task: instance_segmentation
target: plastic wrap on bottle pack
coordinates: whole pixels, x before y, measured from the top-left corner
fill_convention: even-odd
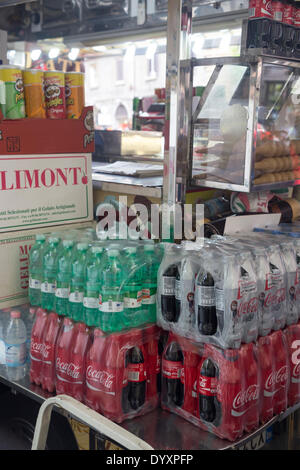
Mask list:
[[[271,308],[274,315],[274,321],[273,330],[283,329],[285,327],[287,319],[287,304],[286,300],[287,280],[287,273],[285,265],[284,258],[281,248],[278,241],[272,237],[258,234],[259,233],[250,233],[246,235],[238,235],[243,239],[256,245],[265,247],[268,258],[269,271],[267,274],[264,304],[267,308]]]
[[[161,405],[163,409],[170,411],[181,416],[204,430],[211,432],[219,437],[233,441],[242,436],[244,432],[252,432],[259,426],[259,376],[256,346],[252,343],[242,345],[240,349],[222,349],[209,344],[199,345],[174,333],[170,333],[162,358],[162,392]]]
[[[245,306],[245,291],[239,282],[241,273],[235,269],[238,262],[236,253],[223,251],[217,246],[210,244],[198,249],[197,244],[194,243],[194,251],[183,246],[172,245],[165,250],[165,254],[158,273],[157,316],[158,324],[163,328],[199,342],[210,343],[225,348],[240,348],[243,333],[243,317],[238,314]],[[251,299],[247,299],[249,309],[251,309]],[[253,306],[257,305],[257,301],[253,300]]]
[[[288,391],[288,406],[293,406],[300,402],[300,356],[299,352],[300,342],[300,323],[299,323],[288,326],[284,331],[287,343],[289,360],[290,378],[289,386]]]
[[[125,332],[106,334],[98,328],[94,328],[92,343],[86,358],[86,384],[84,401],[88,406],[114,421],[119,423],[123,421],[146,413],[154,409],[158,406],[160,394],[160,350],[159,345],[160,329],[155,325],[149,325],[142,329],[135,328]]]

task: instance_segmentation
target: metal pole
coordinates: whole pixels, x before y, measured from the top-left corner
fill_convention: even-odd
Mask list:
[[[169,0],[168,5],[168,22],[167,26],[166,91],[165,137],[164,170],[163,197],[163,201],[170,209],[171,240],[174,235],[174,221],[175,209],[173,210],[175,203],[184,203],[184,198],[185,194],[181,191],[181,170],[184,165],[182,159],[183,156],[187,164],[187,155],[183,155],[185,152],[185,145],[182,145],[182,139],[188,131],[188,124],[189,118],[185,104],[187,96],[187,86],[189,91],[189,85],[180,73],[180,61],[191,58],[192,9],[192,0]],[[177,158],[180,151],[181,158]],[[163,217],[164,222],[168,219]]]

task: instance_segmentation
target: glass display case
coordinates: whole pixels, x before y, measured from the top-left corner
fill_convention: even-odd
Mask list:
[[[266,57],[241,56],[225,58],[193,60],[188,79],[191,87],[203,86],[203,92],[197,103],[192,102],[184,107],[190,111],[190,128],[189,165],[190,183],[194,185],[248,192],[255,190],[269,189],[300,184],[300,62]],[[187,63],[182,63],[181,75],[187,73]],[[183,99],[188,99],[189,93],[182,94]],[[187,83],[187,77],[182,77],[182,83]]]

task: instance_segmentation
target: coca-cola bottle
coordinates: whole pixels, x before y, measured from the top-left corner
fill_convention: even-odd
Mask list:
[[[74,340],[71,347],[71,353],[72,363],[70,376],[69,391],[69,395],[81,402],[84,400],[85,388],[86,360],[87,352],[91,344],[91,333],[89,328],[85,324],[81,322],[77,322],[75,325],[75,331]]]
[[[213,423],[217,416],[216,400],[217,390],[217,379],[218,373],[217,368],[213,361],[209,358],[204,358],[201,362],[199,367],[198,386],[199,405],[199,409],[200,419],[208,423]]]
[[[106,386],[110,387],[110,383],[113,379],[110,374],[105,371],[105,359],[107,343],[105,335],[102,330],[95,328],[92,333],[91,337],[92,343],[87,353],[86,360],[86,385],[84,401],[86,405],[98,412],[102,413],[101,398],[106,387]]]
[[[278,414],[286,410],[287,406],[287,399],[289,379],[289,367],[288,352],[286,339],[281,329],[270,334],[273,351],[277,352],[274,354],[275,360],[274,387],[274,399],[273,404],[274,410],[274,414]]]
[[[216,300],[215,293],[215,285],[213,276],[208,272],[199,272],[196,283],[197,314],[197,321],[199,333],[206,336],[210,336],[215,334],[217,330]]]
[[[258,360],[260,375],[260,389],[259,414],[261,423],[264,423],[270,420],[273,416],[273,407],[274,385],[275,364],[271,340],[269,335],[263,337],[259,337],[257,342]]]
[[[115,333],[111,334],[106,337],[106,348],[104,360],[99,358],[103,365],[102,370],[103,379],[104,378],[100,395],[102,412],[105,416],[114,421],[119,422],[123,421],[125,415],[128,409],[128,405],[125,401],[129,401],[129,393],[128,370],[130,359],[130,355],[128,351],[132,345],[132,332],[135,330],[130,330],[130,333]]]
[[[56,375],[56,394],[69,394],[69,387],[71,374],[74,372],[72,354],[71,347],[74,340],[74,335],[76,334],[75,325],[73,321],[70,318],[66,317],[63,320],[62,330],[60,336],[58,340],[56,351],[55,367]]]
[[[181,379],[181,375],[184,361],[183,353],[179,344],[176,335],[170,334],[168,343],[165,349],[162,362],[162,405],[169,409],[182,406],[184,399],[184,386]]]
[[[244,404],[245,378],[243,365],[239,350],[232,349],[220,350],[210,345],[206,345],[205,352],[205,356],[211,357],[218,366],[219,374],[217,392],[217,401],[219,404],[219,423],[215,423],[214,433],[219,436],[233,441],[242,435],[244,428],[243,424]]]
[[[45,331],[45,334],[43,340],[43,356],[41,370],[41,385],[43,389],[51,393],[55,391],[56,380],[55,367],[55,362],[57,342],[61,332],[62,322],[62,317],[54,312],[48,313]]]
[[[41,370],[43,355],[43,339],[46,327],[47,319],[48,316],[47,311],[41,308],[38,308],[35,317],[35,321],[33,326],[31,335],[30,356],[31,361],[30,368],[30,381],[37,385],[41,385]]]
[[[272,22],[272,2],[269,0],[249,0],[249,17],[247,39],[247,48],[258,48],[269,49],[270,45],[271,32]]]
[[[128,399],[130,406],[131,410],[137,410],[142,407],[145,403],[146,399],[146,385],[147,381],[146,358],[146,352],[144,347],[142,343],[142,334],[141,330],[136,330],[136,332],[131,331],[131,335],[133,335],[133,344],[136,344],[136,346],[132,347],[129,351],[127,371],[128,382],[129,388]]]
[[[247,432],[251,432],[258,428],[259,422],[259,376],[257,358],[257,353],[255,345],[252,343],[242,345],[240,352],[241,360],[242,358],[243,368],[245,375],[244,402],[244,430]]]
[[[178,309],[176,312],[175,297],[175,286],[176,278],[178,274],[178,266],[175,264],[173,264],[167,268],[163,274],[161,281],[162,286],[161,289],[161,309],[162,315],[165,321],[175,323],[177,322],[179,317],[178,314]]]

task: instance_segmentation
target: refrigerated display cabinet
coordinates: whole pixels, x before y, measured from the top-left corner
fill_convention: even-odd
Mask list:
[[[178,152],[177,157],[182,167],[184,161],[188,160],[188,167],[184,172],[187,176],[187,186],[200,186],[246,192],[290,186],[300,184],[300,79],[299,74],[300,62],[265,56],[245,56],[210,59],[191,59],[180,62],[180,109],[183,125],[178,136]],[[199,85],[204,86],[204,91],[196,107],[192,105],[192,88]]]

